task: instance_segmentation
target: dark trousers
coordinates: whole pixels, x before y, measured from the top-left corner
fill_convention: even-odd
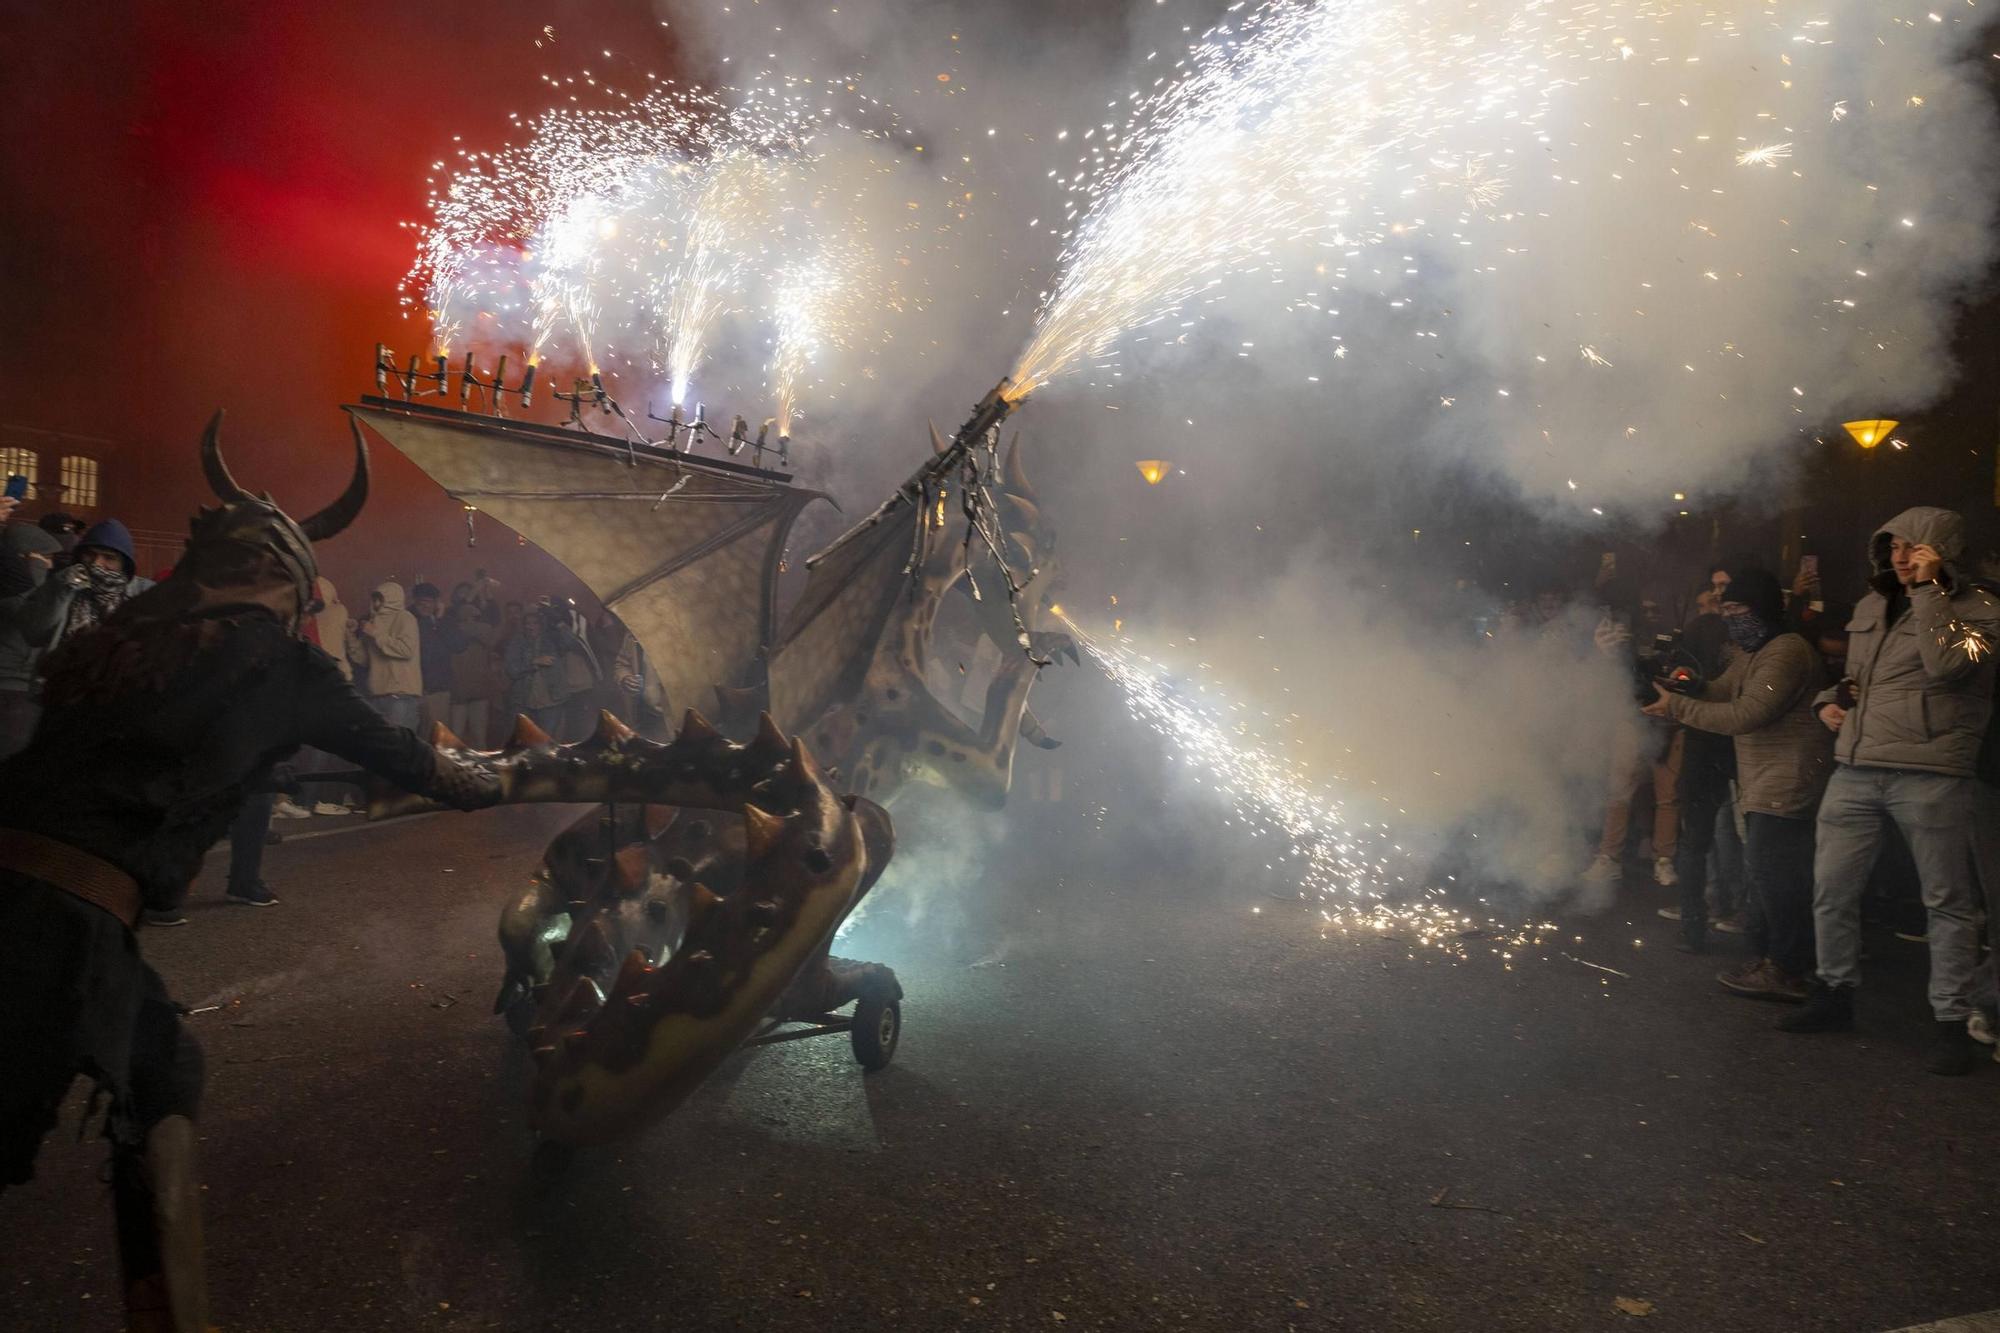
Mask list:
[[[1689,731],[1679,781],[1680,832],[1673,863],[1679,880],[1682,938],[1695,949],[1704,946],[1709,921],[1706,892],[1710,852],[1715,843],[1718,820],[1729,804],[1730,763],[1733,741]]]
[[[246,892],[255,888],[261,881],[261,863],[275,801],[275,793],[253,793],[247,797],[229,832],[231,855],[226,889],[233,893]]]
[[[1792,976],[1808,977],[1816,970],[1813,916],[1815,825],[1811,818],[1789,818],[1753,812],[1746,815],[1745,870],[1754,909],[1749,936],[1752,946]]]
[[[26,747],[37,725],[41,711],[36,701],[24,690],[0,690],[0,760],[9,757]]]

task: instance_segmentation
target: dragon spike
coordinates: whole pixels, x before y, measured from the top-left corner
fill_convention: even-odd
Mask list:
[[[530,749],[551,744],[554,739],[539,727],[525,714],[517,714],[514,728],[507,746],[508,751]]]
[[[1013,510],[1019,527],[1030,529],[1039,529],[1041,525],[1041,513],[1037,502],[1017,495],[1009,495],[1002,501]]]
[[[455,734],[443,722],[433,722],[428,741],[435,748],[451,750],[462,750],[467,748],[465,742]]]
[[[1005,461],[1006,479],[1008,489],[1018,496],[1031,500],[1036,499],[1036,493],[1025,472],[1020,432],[1017,430],[1011,440]]]
[[[783,733],[768,711],[759,713],[757,733],[753,744],[760,749],[781,748],[788,748],[788,743]]]
[[[927,422],[931,442],[935,453],[941,456],[948,451],[949,445],[941,435],[933,422]]]
[[[722,734],[693,709],[689,708],[685,713],[681,730],[676,740],[683,742],[706,742],[723,739]]]
[[[632,738],[636,733],[608,710],[600,710],[595,739],[607,745],[614,745]]]
[[[688,890],[691,922],[723,902],[723,898],[703,884],[696,881]]]
[[[629,1003],[640,1003],[646,998],[645,989],[648,980],[654,970],[644,949],[635,947],[626,954],[616,975],[607,1000],[607,1005],[615,1005],[622,1001]]]
[[[743,811],[746,835],[746,859],[753,863],[762,860],[767,854],[778,838],[784,822],[778,817],[762,810],[754,805],[745,804]]]
[[[808,784],[817,785],[820,780],[820,772],[817,764],[806,746],[802,737],[794,737],[791,748],[791,759],[788,768],[788,776]]]
[[[614,882],[628,894],[643,888],[648,883],[650,868],[650,848],[644,844],[633,844],[619,850],[613,857]]]

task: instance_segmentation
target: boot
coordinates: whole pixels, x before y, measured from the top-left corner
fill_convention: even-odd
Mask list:
[[[1964,1020],[1936,1020],[1934,1055],[1928,1066],[1930,1073],[1947,1076],[1962,1076],[1971,1073],[1977,1049]]]
[[[185,1116],[168,1116],[149,1130],[142,1151],[119,1150],[113,1157],[113,1186],[129,1330],[143,1333],[207,1333],[199,1190],[195,1166],[195,1130]]]
[[[1776,1026],[1781,1030],[1795,1033],[1838,1032],[1851,1031],[1853,1026],[1852,987],[1829,987],[1815,978],[1809,984],[1809,989],[1801,1008],[1780,1021]]]

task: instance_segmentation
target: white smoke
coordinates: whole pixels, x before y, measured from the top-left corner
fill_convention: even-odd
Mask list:
[[[1994,107],[1983,73],[1983,14],[1969,5],[1829,0],[1811,8],[1751,3],[1325,0],[1325,9],[1449,42],[1458,12],[1477,39],[1538,32],[1531,117],[1498,111],[1454,120],[1451,140],[1371,161],[1342,200],[1339,235],[1318,234],[1205,291],[1175,318],[1122,340],[1109,364],[1055,380],[1016,417],[1040,442],[1036,464],[1076,605],[1158,645],[1195,635],[1218,674],[1260,694],[1277,664],[1315,747],[1420,827],[1478,829],[1506,874],[1559,880],[1601,809],[1602,758],[1630,710],[1605,664],[1551,639],[1474,640],[1474,603],[1412,594],[1467,568],[1465,547],[1502,533],[1453,532],[1447,560],[1432,542],[1454,515],[1412,518],[1401,506],[1457,479],[1471,497],[1564,524],[1646,526],[1750,491],[1768,498],[1844,416],[1906,415],[1949,386],[1954,305],[1993,258]],[[897,108],[909,136],[974,192],[926,284],[923,331],[876,367],[875,388],[820,411],[821,479],[864,502],[918,459],[921,417],[950,424],[1011,365],[1052,282],[1075,196],[1062,187],[1208,30],[1257,10],[1214,0],[1099,6],[1047,3],[789,5],[743,0],[729,6],[659,6],[699,68],[823,77],[838,72]],[[1487,565],[1478,577],[1498,597],[1523,594],[1517,570]],[[1176,469],[1159,489],[1138,482],[1133,459],[1167,458]],[[1360,66],[1321,70],[1330,96],[1372,77]],[[1434,97],[1467,96],[1440,59]]]

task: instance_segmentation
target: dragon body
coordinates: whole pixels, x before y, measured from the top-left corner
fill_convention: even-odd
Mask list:
[[[689,710],[674,741],[647,742],[606,715],[591,740],[559,747],[523,719],[506,751],[476,757],[502,775],[508,800],[581,801],[598,805],[551,841],[537,874],[505,904],[498,929],[507,969],[495,1005],[535,1056],[534,1120],[540,1134],[559,1144],[589,1144],[629,1133],[670,1111],[763,1022],[820,1019],[853,1000],[875,1015],[902,998],[893,971],[830,957],[832,935],[887,867],[895,842],[886,804],[911,781],[935,781],[988,808],[1004,803],[1019,739],[1054,748],[1026,707],[1040,664],[1075,646],[1042,626],[1054,573],[1053,545],[1024,472],[1018,443],[982,478],[990,543],[948,536],[947,499],[970,475],[947,471],[948,446],[932,432],[937,454],[874,518],[810,560],[808,584],[780,630],[775,619],[777,552],[806,494],[733,472],[708,481],[687,457],[607,459],[607,448],[506,429],[477,453],[464,449],[466,425],[425,413],[404,417],[375,400],[361,415],[458,495],[472,496],[561,558],[631,625],[674,689],[706,675],[723,731]],[[662,526],[656,547],[610,562],[574,535],[595,507],[636,522],[635,495]],[[970,658],[981,637],[1001,646],[978,722],[969,721],[933,688],[945,660]],[[940,643],[940,620],[954,597],[968,598],[971,642]],[[703,570],[750,580],[731,603]],[[588,492],[562,488],[561,475],[592,468]],[[724,618],[708,644],[681,637]],[[604,468],[608,460],[642,473],[629,483]],[[696,483],[644,476],[650,464]],[[502,442],[527,451],[513,466]],[[552,467],[551,448],[575,455]]]

